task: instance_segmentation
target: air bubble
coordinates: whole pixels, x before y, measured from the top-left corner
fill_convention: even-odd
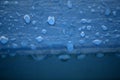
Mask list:
[[[85,54],[81,54],[77,56],[78,61],[79,59],[83,59],[87,56]]]
[[[48,55],[42,54],[31,54],[32,58],[37,61],[39,61],[44,60],[47,56]]]
[[[116,13],[118,12],[114,11],[112,12],[113,16],[116,16],[118,14]]]
[[[85,33],[82,31],[80,34],[81,37],[85,37]]]
[[[38,36],[37,38],[36,36],[36,40],[39,42],[42,42],[43,41],[43,37],[42,36]]]
[[[28,24],[32,21],[31,20],[30,16],[26,14],[25,16],[24,14],[24,19],[27,24]]]
[[[68,41],[67,48],[68,52],[72,52],[74,49],[73,43],[70,41]]]
[[[47,21],[49,25],[54,25],[55,23],[55,17],[53,16],[49,16]]]
[[[16,54],[17,53],[9,53],[9,56],[14,57]]]
[[[89,24],[86,28],[88,29],[86,30],[91,30],[92,26],[90,25]]]
[[[33,44],[31,44],[30,47],[33,51],[34,50],[36,49],[36,46]]]
[[[104,54],[102,53],[98,53],[97,52],[96,57],[100,58],[104,57]]]
[[[27,47],[28,43],[27,41],[22,41],[21,44],[22,47]]]
[[[102,40],[96,39],[92,41],[94,43],[92,44],[99,45],[102,43]]]
[[[8,38],[4,36],[2,36],[0,37],[0,41],[2,44],[6,44],[8,42]]]
[[[107,26],[103,25],[101,26],[104,31],[108,30]]]
[[[71,10],[72,6],[73,6],[71,1],[69,0],[67,2],[68,9],[69,7]]]
[[[36,23],[35,19],[34,21],[33,19],[32,24],[35,25]]]
[[[108,7],[105,11],[105,15],[108,16],[111,14],[111,11]]]
[[[81,44],[84,44],[85,42],[85,40],[79,40],[80,45]]]
[[[44,34],[48,33],[47,32],[47,30],[46,29],[42,29],[41,33],[42,32]]]
[[[85,19],[81,19],[80,21],[82,24],[91,23],[91,20]]]
[[[7,57],[4,53],[3,55],[2,53],[1,58],[6,58]]]
[[[17,44],[13,43],[12,46],[12,48],[17,48],[19,46]]]
[[[65,55],[61,55],[57,58],[62,61],[67,61],[71,58],[70,55],[64,54]]]

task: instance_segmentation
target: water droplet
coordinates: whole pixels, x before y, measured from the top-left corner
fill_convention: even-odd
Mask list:
[[[38,36],[37,38],[36,36],[36,40],[39,42],[42,42],[43,41],[43,37],[42,36]]]
[[[17,53],[9,53],[9,56],[14,57],[16,54]]]
[[[33,19],[32,24],[35,25],[36,23],[35,19],[34,21]]]
[[[104,54],[102,53],[98,53],[97,52],[96,57],[100,58],[104,57]]]
[[[30,47],[33,51],[34,50],[36,49],[36,46],[33,44],[31,44]]]
[[[100,33],[98,32],[95,33],[96,36],[100,36]]]
[[[1,58],[6,58],[7,57],[4,53],[3,55],[2,53]]]
[[[108,16],[112,13],[111,12],[110,8],[107,8],[105,11],[105,15]]]
[[[22,41],[21,44],[22,47],[27,47],[28,43],[27,41]]]
[[[116,56],[120,58],[120,53],[115,53],[115,57]]]
[[[92,41],[94,43],[92,44],[99,45],[102,43],[102,40],[96,39]]]
[[[42,54],[31,54],[32,58],[37,61],[44,60],[47,56],[48,55]]]
[[[64,54],[65,55],[61,55],[57,58],[62,61],[67,61],[71,58],[70,55]]]
[[[78,61],[79,59],[83,59],[87,56],[85,54],[81,54],[77,56]]]
[[[74,50],[74,47],[72,42],[70,41],[68,41],[67,48],[68,51],[71,52]]]
[[[42,29],[42,33],[45,34],[47,33],[47,30],[46,29]]]
[[[17,48],[19,46],[17,44],[13,43],[12,46],[12,48]]]
[[[80,45],[81,44],[84,44],[85,42],[85,40],[79,40]]]
[[[25,16],[24,14],[24,19],[27,24],[28,24],[32,21],[31,20],[30,16],[26,14]]]
[[[91,12],[94,13],[95,11],[95,9],[91,9]]]
[[[6,44],[8,42],[8,38],[4,36],[2,36],[0,37],[0,41],[2,44]]]
[[[53,16],[49,16],[47,21],[49,25],[54,25],[55,23],[55,17]]]
[[[72,6],[73,6],[71,1],[69,0],[67,2],[68,9],[69,7],[71,10]]]
[[[9,4],[9,1],[4,1],[4,4]]]
[[[88,25],[87,28],[87,30],[91,30],[92,26],[90,25]]]
[[[2,25],[1,21],[0,23],[0,27]]]
[[[108,30],[107,26],[103,25],[101,26],[104,31]]]
[[[81,37],[85,37],[85,33],[82,31],[80,34]]]
[[[81,19],[80,21],[82,24],[91,23],[91,20],[85,19]]]
[[[114,11],[112,12],[113,16],[116,16],[118,14],[116,13],[118,12]]]

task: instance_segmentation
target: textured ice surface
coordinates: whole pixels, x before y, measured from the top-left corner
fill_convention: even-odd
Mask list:
[[[96,47],[100,48],[104,47],[114,47],[115,48],[120,46],[120,41],[119,43],[120,37],[120,27],[119,29],[120,23],[119,17],[120,9],[120,5],[118,0],[89,0],[85,1],[77,0],[54,0],[46,1],[42,0],[36,1],[28,0],[30,1],[23,0],[25,1],[17,0],[16,1],[12,0],[13,1],[7,0],[8,1],[1,0],[0,11],[0,36],[4,36],[9,39],[1,38],[0,45],[0,49],[7,49],[12,48],[16,50],[19,49],[23,48],[32,50],[33,52],[36,47],[38,49],[43,48],[41,49],[50,47],[55,49],[59,47],[60,49],[65,50],[72,53],[77,49],[82,50],[81,48],[92,47],[96,48],[95,45],[101,45]],[[43,43],[38,43],[38,42],[42,42]],[[68,42],[71,41],[71,43]]]

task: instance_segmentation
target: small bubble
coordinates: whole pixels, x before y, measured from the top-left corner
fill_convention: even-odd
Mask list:
[[[47,56],[48,55],[42,54],[31,54],[31,56],[34,60],[39,61],[44,60]]]
[[[91,30],[92,26],[90,25],[88,25],[87,28],[87,30]]]
[[[9,56],[14,57],[16,54],[17,53],[9,53]]]
[[[96,32],[95,34],[96,36],[100,36],[100,32]]]
[[[18,1],[15,1],[14,4],[18,4]]]
[[[85,37],[85,33],[82,31],[80,34],[81,37]]]
[[[81,44],[84,44],[85,42],[85,40],[79,40],[80,45]]]
[[[7,57],[4,53],[3,55],[2,53],[1,58],[6,58]]]
[[[120,53],[115,53],[115,57],[116,56],[120,58]]]
[[[96,39],[92,41],[94,43],[92,44],[99,45],[102,43],[102,40]]]
[[[108,30],[107,26],[103,25],[101,26],[104,31]]]
[[[62,61],[67,61],[71,58],[70,55],[64,54],[65,55],[61,55],[57,58]]]
[[[91,20],[85,19],[81,19],[80,21],[82,24],[91,23]]]
[[[31,44],[30,47],[33,51],[34,50],[36,49],[36,46],[33,44]]]
[[[73,6],[71,1],[69,0],[67,2],[68,9],[69,7],[71,10],[72,6]]]
[[[12,48],[17,48],[19,46],[17,44],[13,43],[12,46]]]
[[[97,52],[96,57],[100,58],[104,57],[104,54],[102,53],[98,53]]]
[[[27,47],[28,43],[27,41],[22,41],[21,43],[22,47]]]
[[[27,24],[28,24],[32,21],[31,20],[30,16],[26,14],[25,16],[24,14],[24,19]]]
[[[83,59],[87,56],[85,54],[81,54],[77,56],[78,61],[79,59]]]
[[[8,4],[10,2],[8,1],[4,1],[4,4]]]
[[[112,12],[113,16],[116,16],[118,14],[116,13],[118,12],[114,11]]]
[[[0,27],[2,25],[1,21],[0,23]]]
[[[49,25],[54,25],[55,23],[55,17],[53,16],[49,16],[47,21]]]
[[[46,29],[42,29],[41,33],[42,32],[44,34],[48,33],[47,32],[47,30]]]
[[[0,38],[0,42],[3,44],[6,44],[7,43],[9,39],[6,37],[5,36],[1,36]]]
[[[33,19],[32,24],[35,25],[36,23],[35,19],[34,21]]]
[[[110,8],[107,8],[105,11],[105,15],[108,16],[112,13],[111,12]]]
[[[42,36],[38,36],[37,38],[36,36],[36,40],[39,42],[42,42],[43,41],[43,37]]]
[[[68,41],[67,48],[68,51],[71,52],[74,50],[74,47],[72,42],[70,41]]]
[[[95,11],[95,9],[91,9],[91,12],[94,13]]]

